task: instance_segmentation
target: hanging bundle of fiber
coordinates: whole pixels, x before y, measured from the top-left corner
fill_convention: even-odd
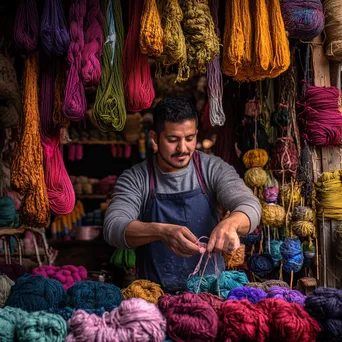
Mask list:
[[[25,195],[23,199],[21,211],[21,219],[24,224],[30,225],[36,227],[46,227],[49,219],[49,206],[47,192],[44,177],[42,148],[40,140],[39,127],[38,88],[38,68],[37,57],[32,53],[25,61],[25,67],[23,95],[23,113],[20,132],[13,156],[11,170],[11,184],[18,192]]]
[[[186,81],[190,75],[190,70],[187,64],[187,55],[185,39],[182,28],[181,23],[183,19],[183,13],[178,1],[179,0],[161,0],[160,5],[160,9],[161,23],[163,31],[163,52],[157,60],[157,68],[156,75],[157,77],[161,76],[161,69],[162,65],[166,70],[172,65],[178,65],[178,70],[177,77],[175,82]]]
[[[142,10],[142,0],[129,0],[129,16],[130,20],[129,27],[124,48],[123,57],[124,92],[128,111],[139,112],[150,107],[155,96],[148,59],[147,55],[142,54],[138,44],[140,32],[140,21]]]
[[[190,69],[194,70],[195,74],[203,74],[206,72],[207,64],[213,61],[214,58],[219,55],[219,40],[215,32],[215,27],[208,4],[208,0],[188,0],[186,1],[182,1],[182,8],[184,17],[183,22],[183,30],[186,42],[187,50],[187,63]]]
[[[14,41],[18,49],[26,53],[30,53],[36,50],[38,46],[39,24],[37,5],[35,0],[21,0],[18,2],[15,20],[14,35]]]
[[[43,50],[47,55],[54,56],[59,56],[63,54],[67,51],[70,41],[69,34],[65,17],[64,12],[63,5],[61,0],[46,0],[44,6],[41,19],[40,35]]]
[[[224,112],[222,103],[223,91],[223,81],[220,62],[220,57],[218,54],[214,59],[207,67],[208,92],[209,112],[210,118],[210,122],[212,126],[218,125],[219,126],[223,126],[226,120]],[[218,24],[218,20],[219,0],[210,0],[209,3],[211,13],[215,27],[215,31],[218,37],[220,36]]]
[[[303,109],[298,115],[298,119],[304,140],[310,144],[316,146],[326,146],[337,145],[341,142],[342,124],[342,118],[341,113],[339,110],[339,89],[335,87],[320,87],[308,85],[305,93],[298,106]]]
[[[64,114],[68,119],[76,121],[80,120],[83,118],[86,111],[86,101],[84,87],[81,81],[81,74],[80,76],[82,54],[84,47],[84,39],[83,24],[86,13],[87,4],[86,0],[73,0],[70,7],[69,14],[70,36],[70,43],[67,56],[69,65],[68,77],[65,90],[65,94],[63,106],[63,110]]]
[[[318,204],[318,215],[322,218],[324,212],[324,217],[337,220],[342,220],[342,170],[336,170],[331,172],[325,172],[320,176],[315,185],[316,191],[316,196]]]
[[[140,22],[141,25],[140,30],[139,43],[141,52],[150,56],[158,57],[162,54],[163,50],[163,30],[161,24],[160,16],[157,7],[156,0],[144,0],[143,9]]]
[[[299,0],[281,0],[281,6],[282,14],[284,19],[286,30],[288,31],[289,37],[306,41],[310,41],[311,40],[322,32],[324,28],[324,15],[322,1],[320,0],[311,0],[307,1]]]
[[[122,11],[120,2],[109,0],[105,1],[106,9],[103,30],[103,35],[106,40],[104,48],[104,52],[102,58],[102,74],[96,96],[94,107],[93,115],[100,128],[104,131],[112,129],[119,131],[123,130],[126,120],[126,111],[123,85],[122,56],[124,36],[124,29],[122,19]]]
[[[84,48],[82,52],[81,67],[81,76],[84,87],[87,92],[94,92],[96,89],[101,77],[101,68],[100,61],[102,53],[103,41],[102,28],[104,19],[100,4],[100,0],[88,0],[88,4],[87,15],[85,19],[84,26],[85,33],[84,38]]]

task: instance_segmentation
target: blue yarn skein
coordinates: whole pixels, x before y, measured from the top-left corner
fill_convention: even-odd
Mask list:
[[[11,197],[7,196],[3,196],[5,197],[0,197],[0,227],[18,227],[19,225],[19,216],[16,210],[15,204],[14,200]]]
[[[231,290],[229,293],[227,300],[241,300],[246,299],[251,302],[251,303],[256,304],[261,300],[267,298],[267,293],[263,290],[258,288],[246,287],[242,287],[240,288],[236,288]]]
[[[194,293],[209,292],[213,284],[216,280],[216,276],[214,275],[207,274],[202,277],[202,281],[200,276],[194,276],[190,277],[186,283],[186,287],[187,291]],[[199,284],[199,283],[201,279],[201,283],[199,287]]]
[[[284,271],[285,271],[289,273],[292,271],[296,273],[296,272],[300,271],[303,265],[304,260],[302,251],[301,247],[301,243],[299,239],[297,238],[287,238],[283,243],[280,248],[281,253],[284,259],[283,267]]]
[[[69,306],[76,309],[91,310],[103,309],[108,312],[119,306],[123,299],[123,297],[120,288],[112,284],[100,282],[85,280],[76,283],[68,289],[67,294],[67,306]]]
[[[281,244],[282,246],[283,241],[279,240],[271,240],[270,243],[270,254],[273,260],[274,266],[275,267],[279,267],[282,257],[280,250]]]
[[[52,308],[58,308],[62,306],[66,299],[66,293],[62,285],[59,281],[38,275],[24,275],[19,278],[11,288],[10,294],[7,300],[7,305],[10,306],[22,309],[29,312],[45,310]]]
[[[253,247],[251,246],[255,245],[260,242],[261,239],[261,235],[259,234],[247,234],[249,235],[242,236],[240,239],[241,243],[247,245],[245,246]]]
[[[220,296],[226,299],[231,289],[238,288],[243,286],[249,282],[245,272],[241,271],[225,271],[220,274],[219,279],[214,282],[211,288],[211,293],[214,294],[218,295],[218,286],[219,284]]]
[[[256,274],[258,276],[262,278],[264,277],[271,272],[273,271],[274,265],[272,257],[268,254],[257,254],[250,256],[247,262],[247,263],[249,270]]]
[[[8,306],[3,309],[0,309],[0,341],[3,342],[11,342],[15,341],[15,335],[17,323],[21,323],[26,315],[28,313],[18,308],[13,308]]]

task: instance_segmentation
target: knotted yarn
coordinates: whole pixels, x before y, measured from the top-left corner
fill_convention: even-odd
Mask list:
[[[264,170],[260,167],[252,167],[245,172],[244,176],[244,180],[247,186],[251,188],[257,188],[262,187],[265,183],[267,179],[267,174],[265,170]]]
[[[247,169],[257,167],[264,168],[268,161],[268,156],[267,152],[263,149],[254,149],[246,152],[243,157],[243,162],[245,165]]]
[[[84,47],[84,37],[83,26],[87,8],[87,0],[72,0],[69,11],[70,39],[70,44],[68,50],[67,59],[69,67],[67,80],[64,97],[63,110],[65,117],[71,120],[78,121],[82,119],[86,111],[86,100],[84,87],[81,81],[81,64],[82,54]]]
[[[59,281],[62,283],[64,289],[66,290],[72,286],[73,286],[75,282],[81,281],[87,279],[87,270],[83,266],[65,265],[61,267],[57,266],[53,266],[43,265],[32,270],[32,275],[41,275],[45,277]]]
[[[84,23],[84,46],[81,59],[81,76],[84,87],[87,92],[95,92],[96,89],[101,77],[101,66],[100,62],[103,46],[103,39],[102,30],[104,19],[100,4],[100,0],[88,0],[88,5],[87,14]]]
[[[108,312],[119,306],[123,299],[122,294],[119,288],[113,284],[93,281],[88,280],[84,280],[76,283],[68,289],[67,294],[67,305],[73,308],[78,309],[86,310],[87,309],[91,310],[104,308]]]
[[[3,342],[11,342],[16,341],[16,327],[22,323],[24,318],[27,316],[27,312],[22,310],[18,308],[14,308],[9,306],[4,307],[6,308],[0,309],[0,340]]]
[[[18,2],[16,11],[14,31],[14,41],[19,50],[23,51],[24,53],[29,54],[36,50],[38,47],[39,25],[39,20],[38,11],[37,7],[36,0],[22,0]]]
[[[40,34],[41,38],[41,42],[43,50],[47,55],[52,56],[59,56],[65,53],[69,47],[70,39],[65,16],[64,11],[63,5],[61,0],[47,0],[45,2],[41,18]]]
[[[223,271],[218,278],[213,283],[210,292],[216,295],[218,295],[226,299],[231,289],[242,287],[249,282],[245,272],[243,271]]]
[[[283,207],[277,204],[272,204],[274,203],[268,204],[264,203],[263,205],[262,203],[262,211],[261,224],[265,226],[270,226],[275,228],[279,228],[283,226],[285,223],[285,219],[286,215],[285,211]]]
[[[136,280],[133,282],[126,288],[122,290],[122,294],[124,298],[124,299],[135,298],[141,298],[149,302],[154,304],[158,304],[158,300],[160,296],[164,295],[164,291],[161,289],[160,285],[147,280]]]
[[[216,313],[209,303],[200,298],[198,295],[190,293],[184,293],[186,294],[176,296],[166,295],[159,298],[158,306],[166,318],[167,322],[167,334],[174,342],[191,341],[198,341],[203,340],[208,341],[215,341],[218,331],[218,325],[219,321]]]
[[[271,273],[274,267],[274,265],[272,257],[268,254],[254,254],[249,257],[247,263],[249,270],[255,274],[259,277],[264,278],[267,274]]]
[[[287,238],[283,243],[280,248],[280,251],[282,255],[284,260],[283,267],[284,270],[289,273],[293,271],[294,272],[299,272],[303,265],[303,253],[301,247],[301,243],[299,239],[297,238]]]
[[[132,112],[139,112],[150,107],[153,101],[155,96],[148,59],[147,55],[142,54],[138,44],[140,32],[140,20],[142,12],[143,0],[129,0],[129,27],[124,47],[123,58],[123,75],[124,91],[127,109]]]
[[[317,36],[323,31],[324,27],[324,14],[322,2],[319,0],[310,0],[306,1],[296,0],[281,0],[281,8],[286,30],[288,30],[289,38],[293,38],[298,39],[305,41],[310,41]]]
[[[301,305],[294,303],[288,303],[281,299],[275,298],[271,298],[269,299],[265,299],[259,302],[256,307],[261,309],[268,317],[270,332],[269,340],[292,342],[304,342],[316,341],[320,330],[319,324],[309,315]]]
[[[141,52],[150,56],[155,57],[160,56],[163,52],[163,29],[161,25],[161,21],[157,6],[156,0],[144,0],[143,8],[140,21],[141,28],[140,26],[139,44]]]
[[[248,287],[244,287],[240,288],[236,288],[231,290],[228,296],[227,300],[247,300],[253,304],[257,303],[261,300],[267,298],[267,293],[263,290],[258,288]]]
[[[219,340],[226,341],[264,341],[262,342],[268,341],[270,333],[268,323],[268,317],[266,313],[247,300],[243,299],[244,300],[228,300],[223,303],[221,309],[221,313],[219,319]]]
[[[309,85],[308,84],[305,93],[300,101],[298,102],[298,106],[301,110],[298,115],[298,120],[304,141],[305,141],[314,146],[334,146],[339,144],[341,140],[342,118],[341,112],[339,110],[339,100],[340,92],[338,88],[334,87],[320,87]]]
[[[222,297],[205,292],[202,292],[197,295],[200,297],[200,298],[210,304],[217,314],[219,314],[221,307],[221,306],[223,302],[223,298]]]
[[[304,307],[304,303],[306,298],[307,297],[298,291],[276,286],[272,286],[269,290],[267,294],[267,298],[278,298],[284,300],[289,303],[296,303]]]
[[[6,305],[7,299],[10,293],[11,288],[14,284],[14,282],[9,278],[5,275],[0,275],[0,308],[4,307]]]
[[[49,279],[39,275],[24,275],[16,281],[14,285],[11,288],[10,294],[7,300],[7,305],[13,307],[19,308],[29,312],[45,310],[52,308],[58,308],[62,306],[66,298],[66,293],[61,283],[53,279]]]
[[[315,213],[314,212],[310,207],[304,206],[295,206],[292,215],[292,220],[295,221],[303,221],[314,222],[315,217]]]
[[[0,227],[18,227],[19,225],[19,216],[16,210],[15,202],[14,201],[11,197],[7,196],[2,196],[4,197],[0,197]]]
[[[277,280],[271,279],[272,280],[267,280],[263,282],[254,282],[248,283],[244,286],[246,287],[250,287],[262,289],[267,293],[270,289],[271,287],[276,286],[280,287],[287,288],[289,289],[289,285],[285,282],[281,280]]]

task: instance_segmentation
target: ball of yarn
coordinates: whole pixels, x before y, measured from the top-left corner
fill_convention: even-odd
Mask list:
[[[285,27],[288,32],[290,38],[301,39],[299,40],[309,41],[311,40],[322,32],[324,28],[324,13],[322,3],[320,0],[303,1],[301,0],[281,0],[281,8],[284,21]]]
[[[304,206],[296,206],[293,211],[292,216],[292,220],[295,221],[305,221],[314,222],[315,216],[314,212],[310,207]]]
[[[244,285],[248,283],[248,279],[244,271],[223,271],[220,275],[218,279],[214,280],[216,281],[212,284],[211,290],[210,292],[214,294],[219,295],[224,298],[227,298],[229,291],[235,288],[243,287]]]
[[[273,298],[269,299],[265,299],[259,302],[256,306],[269,316],[270,340],[292,342],[305,342],[316,341],[320,330],[318,323],[308,314],[302,306],[294,303],[288,303],[281,299]]]
[[[289,273],[292,271],[297,272],[302,268],[303,264],[303,254],[302,252],[300,240],[298,238],[292,239],[291,240],[290,238],[285,240],[281,246],[280,250],[283,257],[284,258],[283,269],[284,270]]]
[[[68,289],[67,294],[67,305],[73,308],[86,310],[84,309],[92,310],[104,308],[105,311],[110,311],[119,306],[123,299],[121,291],[118,287],[112,284],[100,282],[86,280],[75,283],[72,287]]]
[[[128,342],[137,340],[146,342],[153,341],[165,341],[166,321],[156,305],[148,302],[146,300],[139,298],[131,298],[122,302],[119,307],[104,316],[107,325],[115,330],[115,334],[117,341]]]
[[[249,257],[247,263],[249,270],[254,273],[258,276],[262,278],[264,278],[267,274],[271,273],[274,267],[273,261],[272,257],[268,254],[254,254]]]
[[[262,211],[261,224],[266,226],[270,226],[275,228],[279,228],[283,226],[285,223],[286,214],[284,209],[282,206],[275,204],[263,204],[262,207]]]
[[[291,205],[296,205],[300,204],[301,198],[301,190],[299,185],[297,184],[293,184],[293,187],[291,184],[287,183],[280,187],[280,202],[285,204],[285,207],[288,207],[290,205],[290,201],[291,201]]]
[[[67,325],[64,319],[58,315],[55,315],[43,312],[34,312],[24,317],[24,319],[17,325],[16,330],[16,334],[18,341],[27,342],[35,341],[58,342],[62,342],[65,340],[67,333]]]
[[[282,299],[289,303],[296,303],[304,307],[304,303],[306,298],[307,297],[298,291],[276,286],[270,288],[268,294],[267,292],[267,297],[270,298],[277,298]]]
[[[243,287],[241,288],[236,288],[231,290],[229,294],[227,299],[232,300],[240,300],[245,299],[249,301],[254,304],[258,303],[261,300],[267,298],[267,293],[263,290],[258,288],[248,287]]]
[[[273,127],[285,127],[288,125],[289,121],[289,114],[287,106],[281,105],[272,113],[271,117],[271,121],[270,122]]]
[[[223,255],[225,262],[226,268],[231,269],[229,268],[239,267],[243,265],[244,264],[245,254],[245,246],[244,244],[240,244],[240,247],[234,251],[223,253]]]
[[[151,303],[157,304],[158,302],[158,298],[164,294],[163,290],[161,289],[160,285],[147,280],[137,280],[133,282],[125,289],[122,292],[124,299],[135,298],[141,298]]]
[[[29,312],[45,310],[52,308],[59,308],[65,301],[66,297],[66,293],[60,282],[37,275],[24,275],[15,282],[15,283],[11,288],[10,294],[7,301],[7,305],[10,306],[22,309]]]
[[[299,237],[304,237],[311,236],[315,231],[315,226],[312,222],[306,221],[293,221],[295,222],[291,222],[291,226],[293,233],[297,235]]]
[[[12,342],[16,340],[15,338],[16,328],[17,324],[20,324],[26,316],[27,312],[20,309],[7,306],[3,309],[0,309],[0,341],[5,342]]]
[[[223,302],[223,298],[219,296],[211,294],[211,293],[202,292],[197,295],[203,300],[210,304],[213,309],[214,309],[216,313],[219,313],[220,311],[221,306]]]
[[[209,303],[201,299],[198,295],[190,293],[186,293],[178,296],[163,296],[159,298],[159,307],[167,320],[167,334],[174,342],[191,341],[215,341],[218,330],[218,317],[216,313]]]
[[[5,306],[7,299],[10,293],[11,288],[14,284],[14,282],[9,278],[5,275],[0,275],[0,308]]]
[[[278,240],[271,240],[270,243],[270,254],[273,260],[274,266],[274,267],[278,267],[279,266],[282,259],[282,254],[281,256],[280,248],[283,242],[284,241]]]
[[[254,167],[249,169],[245,172],[244,179],[244,180],[247,186],[251,188],[257,187],[261,187],[265,184],[267,177],[267,173],[262,168],[258,167]]]
[[[280,189],[276,186],[272,186],[270,187],[264,187],[263,192],[263,197],[265,202],[268,203],[276,203],[278,198],[279,190]]]
[[[2,196],[4,197],[0,197],[0,227],[18,227],[19,225],[19,216],[16,210],[15,202],[14,201],[11,197],[7,196]]]
[[[87,270],[82,266],[65,265],[61,267],[44,265],[33,269],[32,274],[37,275],[41,275],[45,277],[59,281],[62,283],[64,289],[66,290],[72,286],[76,282],[87,279]]]
[[[247,300],[235,301],[237,300],[230,300],[223,303],[221,309],[219,329],[219,340],[226,341],[267,341],[270,333],[268,325],[268,318],[266,313],[258,308]]]
[[[266,150],[262,149],[254,149],[246,152],[243,157],[243,162],[245,165],[247,169],[258,167],[263,168],[267,163],[268,159],[268,155]]]
[[[200,276],[192,276],[187,280],[186,285],[186,290],[189,292],[193,293],[210,292],[213,284],[217,281],[215,275],[207,274],[202,277]]]
[[[261,239],[261,235],[259,234],[247,234],[249,235],[241,236],[240,239],[241,243],[250,247],[259,243]]]

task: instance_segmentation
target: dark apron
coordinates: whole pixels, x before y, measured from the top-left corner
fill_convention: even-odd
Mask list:
[[[211,197],[203,178],[201,170],[201,163],[199,154],[196,151],[193,155],[193,160],[196,173],[200,188],[194,190],[172,194],[164,194],[156,193],[156,178],[152,160],[148,161],[149,179],[149,195],[142,221],[145,222],[153,222],[166,223],[185,226],[198,238],[205,236],[210,237],[211,232],[219,222],[217,207]],[[157,241],[137,248],[137,269],[139,278],[143,279],[147,279],[161,285],[165,292],[174,292],[185,290],[185,285],[189,275],[193,272],[200,258],[199,254],[189,258],[176,256],[162,241]],[[217,258],[218,268],[221,272],[225,269],[223,256],[219,255]],[[205,274],[215,274],[214,264],[210,261],[207,266]]]

